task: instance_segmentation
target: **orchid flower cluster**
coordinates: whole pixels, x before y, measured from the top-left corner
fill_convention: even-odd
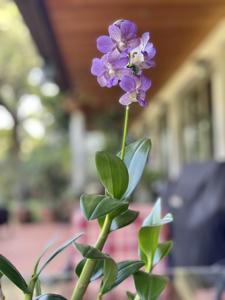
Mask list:
[[[36,261],[31,278],[27,282],[13,264],[4,256],[0,254],[0,298],[4,299],[1,287],[1,277],[6,277],[24,293],[24,300],[68,300],[63,295],[42,292],[41,283],[41,274],[52,260],[69,246],[73,245],[83,258],[76,266],[75,271],[77,278],[70,300],[83,300],[89,285],[96,280],[100,280],[98,294],[90,299],[101,300],[122,282],[129,277],[133,277],[135,289],[131,292],[127,290],[127,299],[132,300],[157,300],[167,284],[167,278],[153,273],[155,267],[170,251],[172,247],[172,241],[160,241],[160,234],[162,227],[173,220],[171,213],[162,216],[161,202],[159,198],[148,216],[144,221],[137,234],[137,253],[138,259],[116,262],[112,256],[104,252],[104,246],[111,232],[118,230],[134,222],[138,216],[139,212],[129,208],[131,196],[141,178],[151,150],[151,139],[143,138],[130,144],[126,145],[129,106],[133,102],[138,102],[141,106],[145,105],[146,91],[150,88],[151,82],[142,72],[154,65],[153,58],[156,52],[153,44],[149,42],[149,33],[144,33],[141,37],[137,37],[137,28],[134,23],[126,20],[119,20],[109,26],[109,36],[100,36],[97,40],[97,49],[103,53],[103,57],[93,59],[91,71],[97,78],[100,85],[108,88],[119,85],[125,93],[118,101],[125,106],[125,112],[123,133],[121,149],[116,155],[103,151],[97,152],[95,159],[97,174],[105,192],[101,194],[82,194],[80,200],[80,208],[86,220],[98,222],[99,228],[99,234],[94,246],[79,243],[80,234],[67,241],[45,258],[50,247],[46,248]]]
[[[108,31],[109,35],[102,35],[97,40],[97,48],[104,55],[100,58],[93,58],[91,70],[93,75],[97,76],[97,80],[101,87],[106,87],[110,88],[119,84],[119,85],[125,94],[120,97],[119,102],[123,105],[127,106],[133,102],[137,102],[142,106],[146,106],[146,92],[151,86],[151,82],[143,73],[144,70],[153,67],[154,63],[153,59],[156,53],[156,50],[154,46],[150,41],[150,34],[147,32],[143,33],[141,37],[137,37],[137,28],[136,24],[128,20],[118,20],[108,27]]]

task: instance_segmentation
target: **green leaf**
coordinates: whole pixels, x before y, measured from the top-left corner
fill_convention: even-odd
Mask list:
[[[156,226],[158,227],[142,227],[139,232],[138,236],[138,240],[140,252],[141,259],[145,262],[146,269],[149,271],[151,270],[152,266],[153,257],[158,245],[159,236],[160,232],[160,226]]]
[[[149,271],[151,270],[155,253],[158,246],[158,242],[160,233],[161,226],[167,223],[172,221],[173,219],[171,214],[167,214],[165,217],[161,218],[161,203],[160,199],[159,199],[154,206],[151,212],[148,217],[144,220],[142,227],[139,232],[138,237],[139,246],[141,259],[145,262],[146,270]]]
[[[114,231],[121,228],[126,226],[130,224],[135,221],[139,214],[139,212],[131,210],[128,209],[128,210],[123,213],[114,219],[113,220],[111,226],[110,231]]]
[[[120,199],[123,195],[127,189],[128,185],[129,177],[128,172],[126,166],[122,160],[118,157],[110,154],[106,152],[102,151],[103,152],[97,152],[96,155],[96,165],[99,177],[101,182],[106,189],[107,193],[112,197],[118,199]]]
[[[104,262],[103,260],[98,259],[95,266],[94,271],[93,269],[92,275],[90,279],[91,282],[96,280],[100,278],[103,274]],[[86,261],[86,259],[82,259],[78,264],[75,270],[76,273],[78,277],[79,277],[83,269],[84,265]]]
[[[134,300],[136,295],[132,293],[128,292],[127,293],[128,300]]]
[[[83,257],[93,259],[103,259],[108,258],[108,256],[97,249],[91,246],[79,243],[74,243],[77,250],[81,253]]]
[[[102,217],[118,208],[127,207],[127,203],[122,202],[112,198],[108,196],[96,195],[91,195],[83,194],[81,197],[80,201],[80,205],[83,212],[87,220],[93,220]]]
[[[153,264],[154,266],[160,262],[164,257],[168,256],[168,255],[171,250],[173,246],[173,242],[171,241],[166,241],[166,242],[158,244],[158,246],[155,252],[153,260]]]
[[[75,243],[75,245],[78,250],[85,258],[94,259],[98,260],[99,259],[104,261],[104,267],[103,274],[104,274],[101,286],[100,293],[103,294],[110,290],[112,286],[116,279],[117,273],[117,265],[113,259],[108,255],[101,252],[97,249],[91,246],[77,243]]]
[[[36,262],[34,268],[34,272],[32,273],[36,274],[39,264],[41,260],[47,252],[53,245],[55,241],[55,239],[50,241],[49,241],[38,258]]]
[[[23,277],[20,273],[16,268],[7,258],[0,254],[0,272],[3,274],[20,289],[25,293],[29,293],[30,292],[26,282]]]
[[[139,271],[134,274],[134,280],[136,289],[138,294],[140,298],[140,300],[157,300],[160,295],[166,286],[166,285],[168,281],[166,277],[162,276],[154,275],[150,274],[140,271]]]
[[[117,276],[115,282],[109,290],[107,290],[107,292],[117,286],[131,275],[138,271],[140,268],[144,266],[144,263],[141,261],[138,260],[134,261],[124,261],[117,264],[118,271]]]
[[[148,217],[144,220],[143,225],[144,226],[161,226],[168,223],[172,222],[173,220],[172,214],[169,213],[164,216],[163,218],[161,217],[162,213],[161,204],[161,199],[158,199]]]
[[[101,286],[100,293],[104,294],[108,292],[111,288],[116,279],[117,273],[117,266],[114,260],[110,258],[111,259],[105,259],[104,262],[104,275]]]
[[[35,294],[36,296],[40,296],[42,293],[41,287],[41,283],[39,279],[36,280],[35,289]]]
[[[67,300],[67,299],[60,295],[54,294],[44,294],[46,295],[42,295],[35,298],[34,300]]]
[[[62,252],[69,246],[75,242],[82,234],[80,234],[67,241],[53,252],[46,261],[40,268],[37,273],[37,278],[41,273],[46,267],[56,256]]]
[[[124,161],[127,167],[129,176],[129,182],[128,187],[124,195],[124,198],[128,198],[134,190],[139,182],[143,173],[149,154],[151,147],[151,143],[150,139],[146,139],[137,140],[139,141],[129,144],[125,149],[125,154]]]

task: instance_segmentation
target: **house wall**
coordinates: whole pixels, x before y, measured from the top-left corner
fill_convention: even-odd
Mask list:
[[[194,161],[201,161],[214,159],[218,161],[225,161],[225,21],[223,21],[213,30],[177,71],[156,96],[150,100],[150,104],[143,114],[133,125],[133,131],[134,135],[138,135],[144,134],[151,137],[153,144],[151,166],[155,169],[161,170],[171,178],[176,178],[179,174],[184,164]]]

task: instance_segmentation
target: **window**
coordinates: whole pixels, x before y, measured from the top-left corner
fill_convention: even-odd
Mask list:
[[[180,106],[181,113],[180,117],[181,123],[181,152],[183,161],[187,163],[195,161],[199,161],[208,160],[213,158],[213,147],[212,124],[212,110],[211,83],[210,78],[199,83],[186,92],[181,101],[181,108]]]

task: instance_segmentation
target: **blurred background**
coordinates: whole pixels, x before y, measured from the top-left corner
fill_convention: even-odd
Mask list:
[[[26,277],[30,276],[34,261],[49,240],[55,239],[58,243],[81,231],[85,231],[87,244],[95,239],[99,227],[94,223],[87,224],[79,211],[79,197],[82,193],[102,192],[97,180],[94,162],[95,151],[106,150],[114,153],[120,149],[123,118],[123,107],[117,103],[121,92],[117,87],[110,90],[99,87],[94,77],[90,73],[91,59],[99,55],[96,49],[96,39],[99,35],[106,34],[107,26],[115,20],[123,18],[137,22],[140,33],[150,30],[152,41],[157,48],[156,66],[147,73],[154,83],[148,95],[148,106],[144,109],[132,104],[128,143],[144,136],[152,139],[153,145],[149,162],[140,184],[132,198],[132,206],[141,212],[135,224],[112,235],[106,250],[119,260],[138,257],[136,241],[132,238],[158,196],[162,197],[165,211],[174,213],[175,222],[163,232],[162,237],[174,239],[174,248],[168,260],[158,268],[157,272],[167,273],[172,281],[162,299],[198,300],[225,299],[223,292],[225,288],[225,157],[225,0],[88,0],[28,0],[0,0],[0,253],[8,257]],[[46,291],[62,292],[67,298],[72,287],[71,270],[78,259],[73,249],[69,250],[48,267],[42,279]],[[132,281],[127,281],[122,288],[117,288],[107,299],[126,299],[124,289],[133,290]],[[3,289],[7,299],[22,299],[20,293],[4,280]],[[93,299],[94,284],[87,299]]]

